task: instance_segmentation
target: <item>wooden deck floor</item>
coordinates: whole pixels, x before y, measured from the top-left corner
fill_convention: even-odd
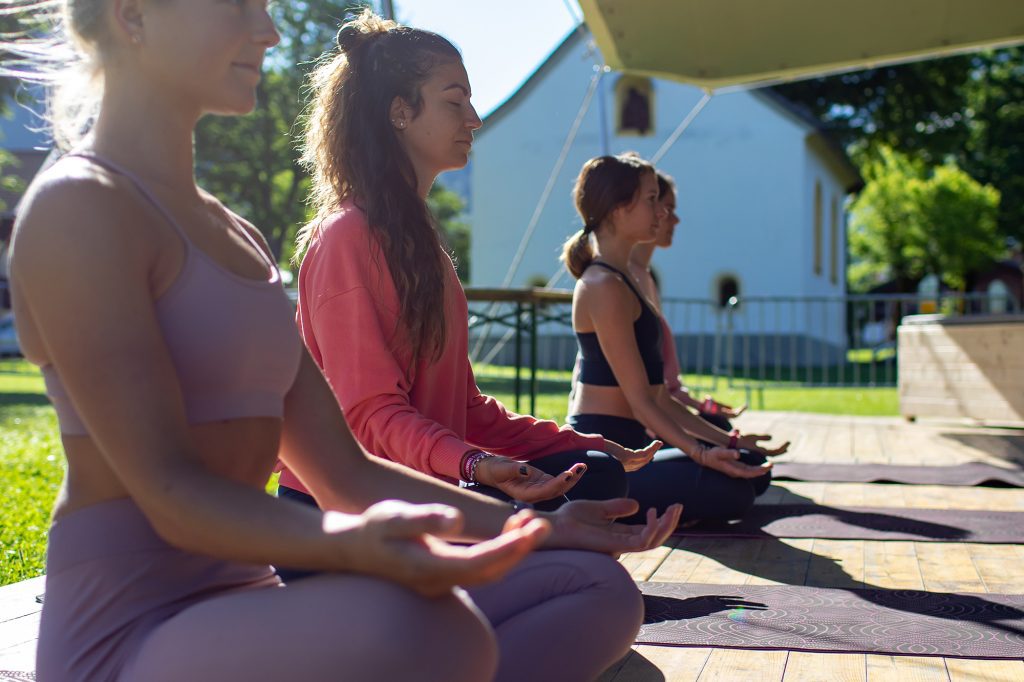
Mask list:
[[[1024,545],[800,539],[732,539],[688,538],[648,552],[624,557],[623,562],[637,580],[684,581],[718,584],[788,584],[827,587],[872,587],[1024,594]],[[844,681],[1024,680],[1024,660],[994,661],[913,657],[639,646],[601,678],[601,682],[709,681]],[[786,460],[939,465],[949,465],[972,461],[1024,466],[1024,430],[981,428],[960,424],[932,422],[907,423],[897,418],[863,418],[781,413],[753,413],[742,417],[738,425],[746,432],[774,433],[795,443]],[[762,505],[811,501],[839,505],[982,509],[1024,511],[1024,490],[1013,489],[861,484],[777,482],[758,502]],[[44,589],[41,578],[0,589],[0,669],[32,670],[39,607],[34,598]]]

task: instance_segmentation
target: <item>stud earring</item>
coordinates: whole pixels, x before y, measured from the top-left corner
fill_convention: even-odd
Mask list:
[[[142,36],[134,32],[131,36],[130,40],[133,45],[140,45],[142,41]]]

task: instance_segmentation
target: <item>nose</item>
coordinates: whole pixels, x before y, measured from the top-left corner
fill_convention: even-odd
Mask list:
[[[280,43],[280,35],[268,10],[264,8],[259,13],[255,20],[256,24],[253,30],[253,40],[268,49]]]
[[[474,106],[470,103],[469,108],[469,115],[466,121],[466,127],[472,131],[479,130],[482,126],[482,122]]]

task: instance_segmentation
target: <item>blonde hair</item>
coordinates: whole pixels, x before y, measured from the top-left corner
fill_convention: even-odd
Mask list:
[[[0,43],[0,49],[9,55],[0,69],[0,74],[46,87],[46,119],[55,144],[63,150],[72,147],[86,135],[98,113],[103,94],[103,72],[100,46],[107,38],[103,17],[110,0],[0,0],[0,16],[15,19],[19,29],[5,35]]]

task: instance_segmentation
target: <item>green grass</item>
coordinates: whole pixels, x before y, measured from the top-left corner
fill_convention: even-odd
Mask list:
[[[899,415],[897,389],[893,387],[864,387],[842,388],[802,387],[794,382],[752,391],[748,394],[744,388],[728,388],[726,380],[719,379],[715,390],[709,390],[715,384],[713,376],[691,375],[683,377],[698,396],[711,392],[719,401],[738,406],[750,400],[751,409],[871,416],[895,416]],[[539,370],[538,375],[538,390],[536,416],[560,421],[565,419],[571,372],[556,370]],[[489,365],[478,365],[473,368],[481,391],[493,396],[514,410],[514,368]],[[522,395],[519,411],[525,413],[529,412],[528,373],[524,370],[522,374]]]
[[[46,534],[51,510],[64,473],[64,463],[55,414],[45,397],[42,379],[37,369],[21,360],[0,360],[0,482],[4,494],[0,499],[0,586],[41,575],[44,571]],[[898,407],[896,388],[811,388],[783,387],[765,389],[763,409],[859,415],[897,415]],[[563,421],[565,416],[570,374],[564,371],[544,370],[540,372],[537,416]],[[487,366],[476,368],[481,389],[513,408],[513,368]],[[720,380],[715,396],[721,400],[738,404],[747,400],[744,390],[724,388],[725,382]],[[692,386],[711,386],[711,377],[686,377]],[[529,412],[529,400],[524,396],[520,411]],[[755,392],[753,407],[760,408],[759,396]]]
[[[55,414],[45,397],[42,380],[37,370],[24,361],[0,361],[0,478],[3,494],[0,500],[0,586],[41,575],[44,571],[46,535],[51,510],[64,473],[64,463]]]

